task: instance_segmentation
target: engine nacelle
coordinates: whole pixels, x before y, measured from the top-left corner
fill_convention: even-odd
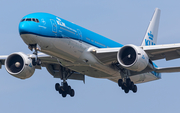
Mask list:
[[[143,70],[148,66],[149,62],[149,58],[145,51],[140,48],[140,47],[133,45],[128,45],[124,46],[118,51],[117,56],[118,61],[122,67],[125,67],[123,68],[128,69],[132,71],[136,71],[138,72]]]
[[[34,74],[35,68],[32,64],[32,59],[30,58],[25,54],[21,52],[16,52],[18,53],[13,53],[9,55],[5,61],[5,67],[8,73],[11,74],[11,75],[21,79],[25,79],[30,77]]]

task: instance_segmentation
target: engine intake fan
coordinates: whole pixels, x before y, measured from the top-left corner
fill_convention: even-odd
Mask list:
[[[118,51],[117,56],[118,61],[122,67],[125,67],[123,68],[128,69],[134,71],[140,71],[144,70],[147,66],[149,62],[149,58],[145,51],[140,48],[140,47],[133,45],[126,45],[124,46]]]

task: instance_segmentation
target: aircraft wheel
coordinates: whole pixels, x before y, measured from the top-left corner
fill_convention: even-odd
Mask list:
[[[62,97],[66,97],[67,95],[67,94],[64,90],[62,93]]]
[[[129,88],[131,91],[134,87],[134,83],[132,81],[129,87]]]
[[[123,83],[122,79],[119,79],[118,82],[119,87],[121,87]]]
[[[127,78],[126,81],[126,85],[129,87],[131,85],[131,81],[130,78]]]
[[[69,95],[71,92],[71,86],[68,86],[67,91]]]
[[[128,93],[129,92],[129,88],[126,87],[124,90],[125,93]]]
[[[59,94],[62,94],[63,90],[62,91],[62,86],[60,86],[59,90]]]
[[[72,89],[71,88],[70,95],[72,97],[74,97],[75,93],[76,92]]]
[[[135,84],[132,90],[135,94],[137,91],[137,86]]]
[[[56,83],[55,86],[56,91],[59,91],[60,87],[60,84],[58,83]]]
[[[126,83],[123,83],[121,87],[123,91],[126,87],[125,84]]]

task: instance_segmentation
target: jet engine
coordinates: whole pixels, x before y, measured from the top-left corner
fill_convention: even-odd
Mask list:
[[[118,51],[117,56],[118,61],[123,68],[133,71],[137,71],[138,72],[143,70],[148,66],[149,62],[149,58],[145,51],[140,48],[140,47],[133,45],[126,45],[124,46]]]
[[[5,61],[5,67],[8,73],[15,77],[22,79],[25,79],[30,77],[34,74],[35,68],[32,64],[32,59],[30,58],[25,54],[21,52],[16,52],[18,53],[13,53],[9,55]]]

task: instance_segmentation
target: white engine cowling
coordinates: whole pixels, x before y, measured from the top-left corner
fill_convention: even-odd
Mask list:
[[[145,51],[140,48],[140,47],[133,45],[126,45],[124,46],[118,51],[117,56],[118,61],[123,68],[133,71],[137,71],[138,72],[143,70],[148,66],[149,62],[149,58]]]
[[[21,52],[16,52],[18,53],[13,53],[9,55],[5,61],[5,67],[8,73],[11,74],[11,75],[21,79],[25,79],[30,77],[34,74],[35,68],[32,64],[32,59],[30,58],[25,54]]]

